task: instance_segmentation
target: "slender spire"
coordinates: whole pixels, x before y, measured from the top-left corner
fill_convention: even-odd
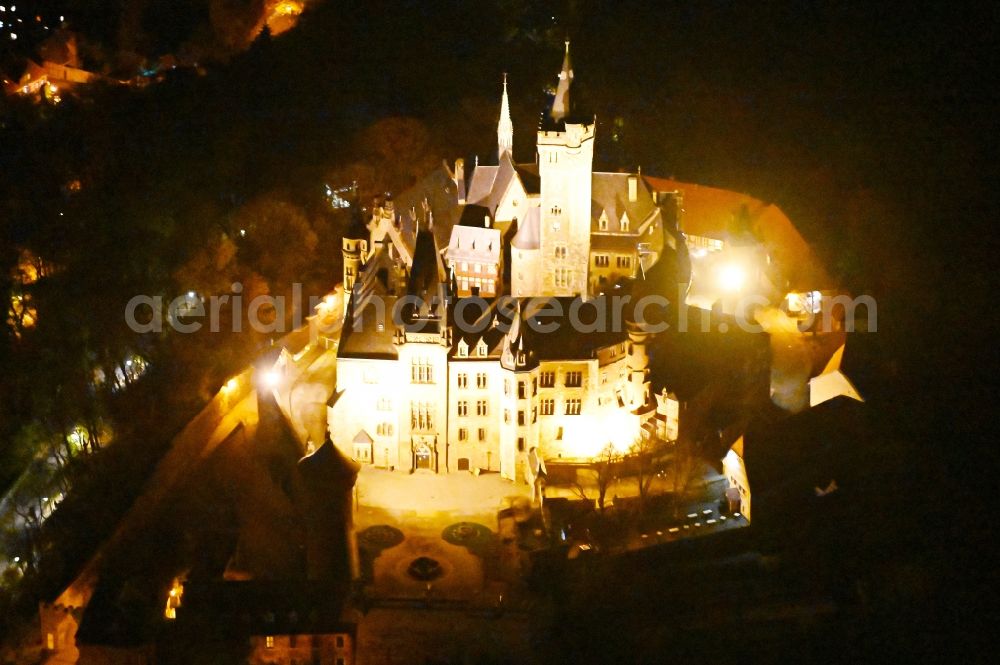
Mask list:
[[[569,51],[570,41],[566,38],[565,45],[565,54],[562,68],[558,76],[559,80],[556,91],[551,113],[552,118],[557,121],[562,120],[570,113],[570,98],[569,93],[573,75]]]
[[[503,155],[504,151],[508,153],[512,156],[513,138],[513,127],[510,115],[507,87],[507,74],[503,73],[503,90],[501,104],[500,116],[497,130],[498,144],[498,157]]]

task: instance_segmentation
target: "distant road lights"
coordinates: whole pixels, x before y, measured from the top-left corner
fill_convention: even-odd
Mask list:
[[[718,281],[720,288],[726,291],[733,292],[739,291],[744,287],[746,280],[746,274],[743,268],[735,264],[726,264],[719,269],[718,274]]]

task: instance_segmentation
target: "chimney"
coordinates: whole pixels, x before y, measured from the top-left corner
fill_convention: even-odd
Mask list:
[[[635,175],[628,175],[628,201],[633,203],[637,201],[638,193],[638,177]]]
[[[464,159],[458,158],[455,163],[455,179],[457,190],[458,204],[463,205],[466,203],[465,176],[464,171]]]

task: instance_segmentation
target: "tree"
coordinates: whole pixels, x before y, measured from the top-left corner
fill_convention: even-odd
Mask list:
[[[674,496],[674,516],[678,518],[680,509],[688,497],[695,480],[699,475],[702,467],[696,442],[689,436],[682,433],[673,447],[669,463],[666,468],[666,474]]]
[[[599,511],[603,514],[605,510],[606,495],[611,483],[615,478],[622,456],[612,444],[608,443],[601,450],[585,470],[590,477],[597,492],[597,504]],[[573,488],[577,495],[586,501],[590,501],[588,494],[589,487],[585,486],[578,475]]]
[[[653,480],[663,469],[663,464],[660,456],[665,446],[663,441],[654,437],[646,437],[640,435],[629,449],[629,454],[634,465],[638,487],[639,509],[640,515],[644,513],[645,503]]]

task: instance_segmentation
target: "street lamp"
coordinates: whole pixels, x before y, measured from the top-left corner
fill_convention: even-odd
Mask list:
[[[746,274],[742,267],[736,264],[726,264],[721,267],[718,272],[718,282],[720,287],[726,291],[735,292],[742,289],[746,281]]]

